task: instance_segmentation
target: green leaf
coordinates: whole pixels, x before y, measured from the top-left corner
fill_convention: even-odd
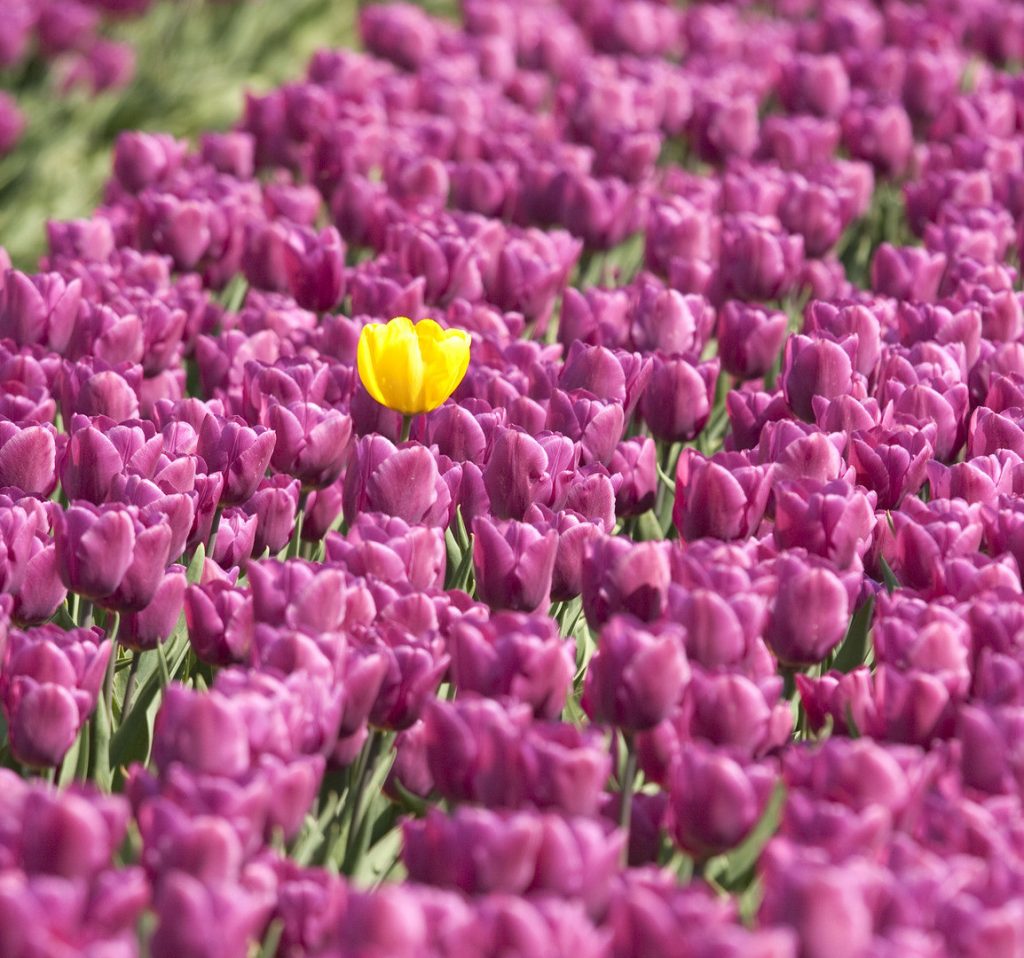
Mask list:
[[[785,787],[781,780],[776,785],[764,813],[752,832],[737,848],[728,853],[725,865],[717,875],[718,880],[726,889],[733,890],[747,886],[752,879],[754,867],[767,843],[778,829],[786,795]]]
[[[879,556],[879,561],[881,568],[883,577],[883,581],[888,593],[891,595],[896,589],[900,588],[900,584],[895,574],[884,557]]]
[[[177,679],[190,650],[187,627],[183,611],[174,630],[161,648],[143,654],[137,672],[136,691],[130,712],[123,718],[110,743],[110,760],[114,768],[122,768],[135,761],[145,762],[148,758],[153,726],[164,688],[169,680]],[[193,584],[200,580],[205,558],[205,549],[200,543],[187,569],[187,580]]]
[[[870,647],[870,635],[875,599],[870,597],[854,612],[843,643],[839,646],[832,668],[845,673],[849,672],[865,663]]]

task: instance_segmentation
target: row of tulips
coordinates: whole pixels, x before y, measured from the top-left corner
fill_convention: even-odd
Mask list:
[[[6,268],[0,280],[0,746],[0,950],[4,955],[303,956],[768,956],[784,958],[1019,955],[1024,948],[1020,727],[1024,456],[1024,315],[1015,262],[1024,211],[1024,87],[1002,68],[1024,50],[1024,20],[997,1],[875,5],[851,0],[673,6],[646,0],[464,0],[460,27],[403,4],[366,7],[360,20],[367,53],[319,52],[304,80],[249,100],[236,131],[206,134],[195,149],[162,134],[122,134],[102,206],[87,220],[49,224],[49,253],[34,275]]]

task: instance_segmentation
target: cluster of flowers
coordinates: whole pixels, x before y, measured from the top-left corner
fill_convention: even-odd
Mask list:
[[[255,944],[281,956],[478,956],[862,958],[1016,955],[1024,951],[1021,860],[1024,570],[1024,301],[1015,287],[1024,208],[1024,86],[999,66],[1024,54],[1024,15],[996,0],[883,5],[847,0],[777,0],[772,17],[741,4],[671,5],[642,0],[465,0],[461,28],[399,3],[363,10],[365,53],[318,53],[305,80],[249,101],[237,131],[204,135],[196,150],[161,134],[123,134],[103,204],[89,220],[49,224],[50,251],[36,275],[5,269],[0,285],[0,691],[9,766],[45,770],[49,784],[0,773],[0,950],[5,954],[136,954],[138,926],[154,958],[247,955]],[[904,226],[892,181],[906,174]]]
[[[59,74],[58,86],[64,92],[78,88],[97,93],[123,86],[129,82],[135,70],[135,56],[131,46],[105,39],[99,31],[104,19],[142,14],[153,0],[10,0],[3,9],[3,26],[0,30],[0,71],[14,70],[36,55],[56,64]],[[0,156],[12,149],[19,139],[26,122],[13,95],[0,91]]]

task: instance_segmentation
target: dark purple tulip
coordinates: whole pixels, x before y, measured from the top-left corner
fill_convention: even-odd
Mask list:
[[[421,416],[414,420],[413,438],[423,442],[426,446],[437,445],[439,453],[457,462],[469,461],[479,465],[483,465],[488,438],[478,416],[462,405],[447,403],[425,416]]]
[[[847,341],[842,344],[822,339],[813,339],[799,334],[790,338],[786,344],[781,375],[781,382],[786,399],[795,414],[806,421],[813,421],[814,415],[812,400],[816,395],[828,400],[853,392],[855,386],[854,373],[850,353],[855,341]]]
[[[17,424],[0,420],[0,486],[18,489],[26,495],[48,496],[55,486],[56,444],[52,427],[27,423]]]
[[[412,881],[455,888],[468,893],[488,893],[523,894],[533,882],[543,835],[541,818],[526,812],[507,812],[503,814],[483,809],[465,808],[458,811],[450,819],[437,809],[431,809],[424,820],[406,822],[403,835],[403,861]]]
[[[473,522],[473,562],[478,596],[492,608],[531,612],[536,610],[545,611],[550,603],[550,594],[558,537],[554,531],[542,533],[533,526],[513,520],[499,523],[480,515]]]
[[[115,145],[114,158],[114,174],[121,185],[130,192],[136,193],[179,168],[186,155],[188,148],[185,142],[176,140],[167,134],[150,134],[138,132],[126,132],[120,134]]]
[[[686,659],[682,629],[670,626],[655,630],[644,629],[642,623],[628,615],[612,617],[601,629],[597,652],[590,658],[581,705],[592,721],[609,724],[628,731],[648,729],[656,725],[668,716],[678,701],[689,678],[689,667]]]
[[[223,569],[227,570],[236,567],[241,568],[245,566],[253,555],[254,546],[259,519],[255,514],[249,515],[241,507],[234,507],[223,511],[215,543],[210,558]]]
[[[624,414],[621,402],[596,400],[583,390],[567,393],[559,389],[553,392],[549,401],[547,428],[554,432],[565,435],[574,442],[579,442],[581,450],[581,461],[584,465],[599,463],[607,465],[616,445],[622,437],[624,426]]]
[[[927,463],[926,471],[931,492],[934,497],[944,499],[962,498],[969,503],[993,504],[999,495],[1013,493],[1018,494],[1024,490],[1024,459],[1008,449],[986,456],[976,456],[963,462],[948,467],[933,460]]]
[[[112,366],[99,359],[83,359],[74,364],[66,362],[57,378],[57,391],[60,397],[61,412],[65,422],[70,422],[75,413],[93,417],[104,416],[118,423],[137,418],[139,414],[139,390],[142,384],[141,367],[124,363]]]
[[[331,311],[341,301],[345,292],[345,247],[338,232],[332,227],[328,227],[318,235],[310,231],[292,235],[284,250],[284,263],[290,292],[301,307],[317,312]]]
[[[233,586],[228,580],[216,580],[190,585],[184,594],[184,610],[191,646],[200,660],[215,665],[228,665],[246,660],[252,639],[253,605],[249,595]]]
[[[451,508],[451,491],[439,471],[437,462],[428,449],[417,443],[397,448],[381,435],[363,436],[354,446],[344,477],[344,514],[349,523],[362,512],[377,512],[403,519],[409,523],[422,523],[428,525],[447,525]]]
[[[530,705],[537,718],[557,719],[560,715],[574,676],[575,662],[572,643],[562,639],[553,620],[546,616],[515,613],[497,613],[487,622],[476,622],[465,616],[454,626],[449,637],[452,679],[460,691],[473,692],[493,698],[504,697]]]
[[[113,855],[123,839],[129,813],[125,800],[109,798],[104,803],[89,795],[38,789],[25,804],[22,826],[24,830],[21,851],[23,866],[28,874],[52,876],[67,879],[93,880],[108,866]]]
[[[526,520],[539,529],[548,528],[558,533],[558,543],[552,579],[551,598],[556,601],[562,601],[578,597],[582,590],[583,564],[591,543],[609,529],[609,525],[586,520],[581,515],[567,509],[554,513],[540,506],[534,506],[527,512]]]
[[[781,549],[803,548],[832,562],[839,569],[848,569],[863,557],[869,546],[875,526],[875,493],[865,493],[841,480],[819,484],[812,481],[789,481],[777,482],[773,490],[775,507],[774,539]]]
[[[856,471],[858,483],[878,494],[878,509],[896,509],[906,496],[916,494],[925,481],[927,468],[932,456],[932,447],[923,433],[902,430],[889,432],[878,429],[860,433],[852,435],[847,460]]]
[[[295,402],[286,406],[275,403],[270,406],[267,418],[268,424],[277,437],[271,461],[273,469],[297,477],[305,488],[324,488],[336,480],[341,474],[347,455],[352,428],[351,418],[334,409],[325,409],[310,403]]]
[[[283,475],[278,475],[263,480],[260,486],[242,506],[247,515],[256,516],[257,522],[253,546],[253,555],[260,556],[267,550],[273,556],[287,545],[293,535],[300,492],[299,481]]]
[[[136,522],[128,508],[113,505],[101,508],[80,503],[55,514],[55,538],[57,567],[62,580],[68,589],[90,599],[99,600],[112,595],[121,583],[132,564],[136,540]]]
[[[683,358],[664,359],[658,356],[655,360],[653,373],[641,401],[641,411],[645,421],[656,438],[671,443],[691,440],[703,429],[710,415],[721,363],[716,359],[697,364]]]
[[[140,611],[127,613],[122,616],[118,630],[118,641],[127,647],[142,650],[154,649],[172,634],[182,613],[187,582],[184,566],[171,566],[161,580],[149,604]]]
[[[398,585],[408,581],[417,591],[442,586],[447,559],[442,529],[408,525],[403,519],[370,514],[358,516],[345,538],[337,534],[329,535],[326,542],[326,556],[332,562],[339,563],[351,574],[357,576],[369,576]]]
[[[871,267],[872,288],[877,292],[898,299],[916,302],[929,302],[936,298],[941,280],[947,266],[947,257],[941,253],[933,253],[921,247],[895,247],[888,243],[882,243],[876,251]]]
[[[565,390],[583,389],[600,398],[626,402],[626,374],[617,353],[602,346],[589,346],[576,341],[571,344],[562,370],[559,377],[559,385]]]
[[[658,484],[656,469],[657,448],[653,440],[648,437],[636,437],[619,443],[612,455],[609,467],[619,484],[615,491],[616,499],[616,515],[622,518],[641,514],[654,507]]]
[[[719,354],[723,368],[729,373],[743,379],[762,377],[771,369],[782,348],[788,329],[788,320],[785,314],[777,311],[770,312],[761,308],[730,300],[718,312],[718,334]]]
[[[808,112],[818,116],[836,117],[841,114],[850,97],[850,79],[841,57],[834,53],[815,54],[809,53],[799,53],[785,63],[779,89],[782,100],[788,111],[796,112]]]
[[[914,145],[912,125],[905,109],[898,102],[882,106],[851,107],[842,117],[843,142],[853,157],[871,162],[879,172],[897,176],[904,172],[910,161]]]
[[[80,280],[67,281],[57,274],[42,274],[32,277],[9,268],[3,275],[0,285],[0,335],[13,341],[20,346],[42,344],[57,353],[63,354],[73,334],[82,301],[82,284]]]
[[[530,505],[540,497],[549,465],[548,457],[543,446],[530,435],[515,429],[499,429],[483,472],[483,479],[493,515],[498,518],[522,519]]]
[[[259,878],[244,885],[233,881],[205,883],[181,870],[169,870],[158,886],[153,907],[158,921],[150,942],[152,958],[243,958],[254,945],[265,926],[273,906],[273,893],[266,885],[271,876],[262,876],[263,888]]]
[[[220,502],[226,506],[238,505],[251,498],[264,476],[275,448],[276,438],[274,432],[261,426],[250,427],[239,418],[218,421],[214,416],[206,416],[200,428],[196,451],[203,458],[209,471],[221,473],[225,480]]]
[[[823,860],[820,855],[805,851],[785,840],[777,839],[768,845],[759,868],[768,889],[759,912],[759,920],[768,926],[784,926],[793,930],[799,938],[799,954],[804,958],[854,958],[869,951],[874,941],[873,901],[880,891],[875,874],[864,859],[856,858],[839,865]]]
[[[166,688],[153,733],[153,760],[165,775],[175,763],[180,763],[193,772],[213,774],[236,778],[248,769],[250,762],[250,747],[244,715],[240,707],[220,693],[198,693],[175,683]]]
[[[766,628],[765,639],[782,663],[793,665],[811,665],[822,661],[842,640],[849,624],[850,613],[847,589],[839,577],[826,567],[809,565],[794,556],[782,556],[775,565],[778,582],[776,598]]]
[[[737,673],[705,673],[694,668],[690,689],[693,707],[688,726],[688,738],[702,739],[724,748],[735,749],[749,756],[761,755],[789,740],[793,719],[789,704],[781,697],[782,679],[775,676],[756,682]]]
[[[66,598],[67,590],[60,578],[57,567],[55,546],[47,541],[36,539],[35,552],[26,564],[24,578],[18,591],[14,594],[13,619],[22,624],[39,624],[50,619]]]
[[[983,406],[974,411],[968,430],[968,455],[971,459],[1007,450],[1020,455],[1024,452],[1024,408],[1015,407],[996,412]]]
[[[786,234],[774,218],[743,214],[727,217],[723,225],[718,280],[724,297],[752,301],[776,299],[793,287],[804,260],[804,245],[802,236]]]
[[[347,603],[348,597],[347,578],[343,570],[330,566],[297,560],[282,562],[275,560],[265,560],[250,564],[248,569],[255,621],[262,624],[302,629],[312,632],[333,632],[342,628],[348,614]]]
[[[726,392],[725,403],[731,429],[730,435],[726,439],[726,451],[742,451],[751,449],[757,446],[764,426],[770,422],[793,419],[792,412],[781,392],[769,393],[755,389],[742,387]]]
[[[665,606],[670,577],[669,561],[663,542],[635,543],[620,537],[604,536],[595,540],[583,563],[582,591],[584,612],[591,628],[598,628],[617,613],[627,613],[644,622],[654,622],[660,618]]]
[[[707,460],[694,449],[685,449],[679,461],[676,483],[676,499],[673,511],[673,520],[683,539],[687,541],[708,537],[723,539],[745,538],[755,533],[763,517],[770,490],[770,467],[754,465],[743,453],[720,453]]]
[[[32,765],[55,766],[59,763],[95,706],[112,648],[98,629],[77,629],[66,631],[51,624],[22,632],[12,631],[4,651],[0,676],[0,700],[9,729],[12,749],[18,759]]]
[[[714,324],[714,310],[703,296],[687,295],[651,282],[643,282],[630,312],[630,336],[635,349],[643,354],[656,352],[668,356],[700,354]]]
[[[775,783],[775,775],[767,766],[755,764],[744,766],[725,754],[692,745],[682,750],[671,777],[669,811],[669,831],[680,847],[700,860],[725,852],[741,843],[753,829],[765,811]]]
[[[757,451],[758,460],[762,464],[772,464],[773,479],[776,483],[783,480],[801,480],[820,483],[828,482],[843,477],[850,478],[849,469],[843,460],[842,453],[847,441],[843,434],[826,434],[816,427],[796,420],[781,420],[767,423],[762,428]]]

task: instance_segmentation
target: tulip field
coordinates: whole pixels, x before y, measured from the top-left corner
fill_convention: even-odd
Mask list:
[[[0,0],[0,958],[1024,958],[1024,73],[1024,5],[1001,0],[473,0],[427,5],[314,0]]]

